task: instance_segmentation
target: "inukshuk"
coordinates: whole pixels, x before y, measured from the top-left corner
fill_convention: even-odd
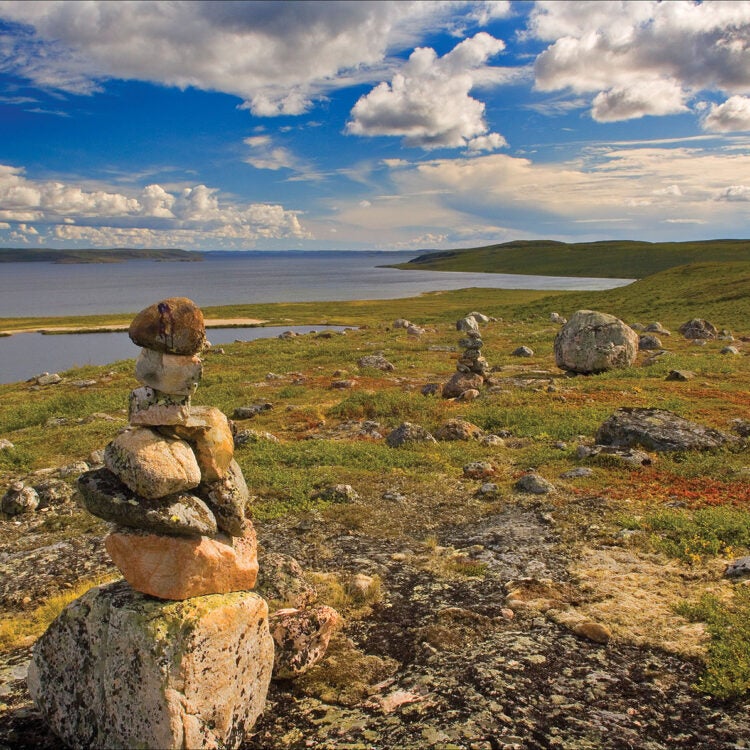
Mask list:
[[[468,330],[463,329],[464,336],[459,340],[459,345],[465,349],[457,361],[457,371],[443,387],[442,394],[444,398],[459,398],[467,391],[480,389],[490,369],[487,360],[481,353],[483,342],[478,328],[469,328]],[[456,326],[460,326],[463,321],[459,322]],[[471,319],[475,326],[475,322]]]
[[[84,473],[78,483],[87,510],[115,525],[104,544],[126,581],[95,588],[68,607],[37,644],[28,679],[32,696],[57,735],[75,747],[237,747],[263,708],[274,658],[265,600],[250,591],[255,584],[258,569],[255,531],[244,515],[249,494],[240,468],[233,458],[233,438],[227,417],[217,408],[190,405],[202,374],[201,352],[206,341],[202,311],[187,298],[170,298],[144,309],[132,322],[128,335],[142,349],[134,370],[141,386],[132,391],[129,402],[129,426],[104,449],[104,467]]]

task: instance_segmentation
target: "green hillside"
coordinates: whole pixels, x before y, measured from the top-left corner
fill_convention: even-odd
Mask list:
[[[526,274],[556,276],[623,278],[642,278],[675,266],[699,262],[750,261],[750,240],[723,239],[706,241],[654,243],[638,241],[604,241],[572,244],[554,241],[516,241],[483,247],[435,252],[422,255],[396,267],[403,269]]]
[[[133,249],[129,248],[115,249],[82,249],[78,250],[42,248],[0,248],[0,263],[7,262],[49,262],[66,264],[71,263],[114,263],[140,259],[163,261],[198,261],[203,260],[202,256],[198,253],[177,249]]]

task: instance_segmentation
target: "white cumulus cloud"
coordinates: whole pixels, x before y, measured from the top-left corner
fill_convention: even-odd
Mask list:
[[[719,105],[712,105],[703,122],[703,127],[707,130],[715,132],[727,132],[750,131],[750,97],[736,95]]]
[[[592,115],[599,121],[625,120],[650,115],[663,115],[684,112],[691,97],[703,90],[718,90],[733,94],[750,93],[750,2],[700,2],[689,0],[658,2],[649,0],[641,2],[538,2],[530,17],[528,35],[552,43],[535,61],[535,86],[542,91],[567,90],[577,94],[594,93]]]
[[[475,74],[483,69],[489,59],[504,49],[504,43],[483,31],[473,37],[462,41],[450,52],[439,58],[432,48],[420,47],[413,52],[401,70],[393,76],[391,83],[382,82],[355,104],[347,129],[349,133],[364,136],[402,136],[406,145],[425,148],[462,147],[473,139],[484,135],[488,129],[484,119],[485,105],[469,95],[475,83]]]
[[[307,111],[315,98],[334,88],[354,82],[379,80],[384,60],[391,51],[412,46],[430,29],[447,28],[459,17],[467,25],[483,24],[509,12],[509,2],[423,2],[408,0],[362,0],[358,2],[311,2],[292,0],[281,2],[181,1],[169,2],[36,0],[8,0],[0,3],[0,18],[24,26],[0,40],[4,69],[26,77],[39,86],[89,94],[108,78],[133,79],[232,94],[244,99],[245,106],[259,116],[296,115]]]

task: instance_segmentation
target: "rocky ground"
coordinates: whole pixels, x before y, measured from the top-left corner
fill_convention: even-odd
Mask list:
[[[652,748],[750,748],[750,707],[746,701],[722,702],[704,697],[693,688],[702,666],[698,661],[614,635],[606,644],[608,629],[582,616],[597,597],[575,572],[583,556],[592,554],[592,543],[569,538],[565,516],[575,505],[515,495],[504,500],[480,500],[475,496],[476,482],[459,480],[429,496],[406,482],[385,482],[357,500],[259,525],[259,537],[264,549],[295,556],[307,571],[315,571],[319,590],[347,614],[347,625],[334,639],[325,660],[298,680],[273,682],[265,712],[244,745],[249,750],[276,748]],[[64,588],[81,578],[80,561],[86,560],[86,575],[111,573],[97,533],[85,534],[81,541],[46,545],[37,521],[3,521],[2,593],[7,609],[19,609],[48,595],[51,579]],[[60,742],[46,730],[24,687],[30,646],[1,656],[0,748],[57,748]],[[351,575],[364,574],[381,583],[375,603],[359,606],[342,594]],[[65,505],[53,513],[78,514],[76,509]]]

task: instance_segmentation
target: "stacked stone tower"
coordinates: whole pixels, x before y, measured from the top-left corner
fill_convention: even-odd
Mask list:
[[[80,747],[237,747],[262,710],[273,664],[273,646],[265,601],[252,592],[258,572],[256,533],[244,513],[249,494],[240,468],[233,457],[233,438],[227,417],[218,409],[190,404],[202,375],[200,353],[206,344],[202,311],[187,298],[170,298],[146,308],[133,319],[128,335],[142,349],[136,363],[136,377],[141,385],[129,395],[129,426],[104,448],[104,467],[84,473],[78,483],[87,510],[115,524],[104,545],[126,581],[95,588],[67,608],[37,643],[29,674],[31,695],[55,732],[69,745]]]
[[[465,336],[459,340],[459,346],[463,347],[464,351],[458,360],[457,369],[458,373],[472,373],[480,376],[484,378],[489,373],[490,369],[488,362],[481,353],[483,342],[481,334],[478,330],[469,330],[465,332]]]
[[[479,395],[479,390],[490,370],[490,366],[485,358],[481,353],[483,342],[476,317],[479,313],[474,313],[456,322],[456,328],[464,334],[458,343],[464,350],[457,362],[457,371],[443,387],[442,394],[444,398],[470,399]]]

